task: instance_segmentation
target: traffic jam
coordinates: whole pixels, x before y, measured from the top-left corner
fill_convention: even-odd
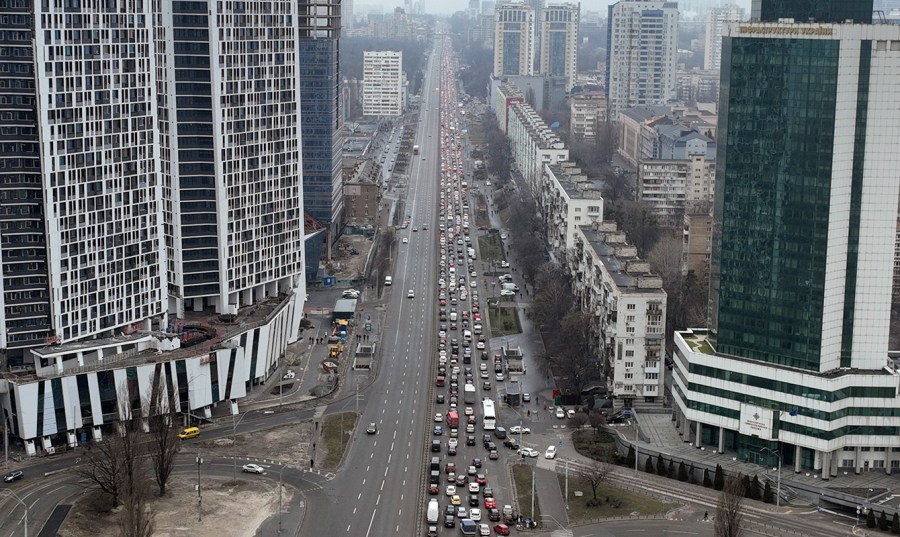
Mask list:
[[[441,61],[440,102],[439,153],[440,157],[438,238],[440,255],[438,264],[437,289],[438,334],[435,373],[434,420],[431,439],[428,491],[430,497],[426,507],[427,536],[436,536],[441,528],[457,528],[464,535],[508,535],[515,522],[511,499],[504,501],[496,497],[489,478],[499,473],[500,456],[496,441],[516,449],[503,429],[497,427],[492,385],[503,380],[503,364],[490,362],[475,263],[477,256],[470,230],[469,207],[466,178],[463,163],[463,103],[458,101],[455,76],[458,66],[449,41],[445,36]]]

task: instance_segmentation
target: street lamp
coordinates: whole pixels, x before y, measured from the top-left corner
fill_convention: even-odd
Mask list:
[[[201,492],[200,471],[203,460],[198,451],[198,455],[196,456],[197,470],[197,481],[198,503],[198,521],[202,521],[202,496]]]
[[[236,481],[236,458],[237,454],[236,445],[236,428],[239,423],[246,417],[247,413],[243,414],[239,419],[235,420],[235,415],[233,412],[232,416],[233,422],[233,432],[232,436],[233,440],[233,481],[237,482]]]
[[[24,519],[24,536],[28,537],[28,506],[13,490],[9,489],[2,489],[0,492],[6,492],[10,495],[19,503],[23,506],[25,512]]]
[[[782,462],[782,457],[779,453],[769,448],[764,447],[760,449],[760,452],[767,451],[777,457],[778,461],[777,476],[776,499],[776,507],[780,509],[780,488],[781,478]]]

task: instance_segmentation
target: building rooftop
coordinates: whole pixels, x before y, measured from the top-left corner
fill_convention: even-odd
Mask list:
[[[648,262],[641,259],[637,256],[637,248],[627,242],[624,232],[618,230],[615,222],[608,221],[579,227],[588,243],[607,270],[620,292],[625,293],[656,294],[664,294],[661,277],[653,273]]]
[[[602,200],[601,182],[589,179],[575,163],[568,161],[550,165],[549,167],[559,185],[571,199],[595,199]]]

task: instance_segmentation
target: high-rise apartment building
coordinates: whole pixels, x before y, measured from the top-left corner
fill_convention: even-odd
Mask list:
[[[580,4],[565,3],[549,5],[540,12],[540,74],[546,76],[567,77],[566,92],[570,91],[574,84],[577,71],[578,32],[580,16]]]
[[[609,7],[607,58],[607,85],[610,120],[618,120],[619,112],[630,107],[645,105],[663,105],[675,98],[676,90],[678,12],[677,3],[655,0],[622,0]]]
[[[212,4],[206,1],[106,2],[87,0],[62,3],[12,0],[0,3],[0,123],[0,236],[2,255],[0,349],[7,360],[0,374],[0,410],[11,435],[20,438],[27,454],[52,453],[62,442],[73,448],[88,437],[99,441],[119,420],[144,409],[140,403],[158,393],[185,415],[210,417],[213,405],[227,402],[235,413],[239,399],[277,370],[287,344],[297,339],[305,291],[303,275],[304,224],[298,72],[298,17],[296,1],[270,0]]]
[[[402,51],[364,51],[363,98],[363,115],[371,117],[400,117],[403,112],[403,86]]]
[[[731,4],[724,6],[712,8],[707,11],[706,18],[704,60],[704,70],[720,70],[722,36],[726,25],[730,22],[737,22],[744,19],[744,9],[736,5]]]
[[[303,273],[303,191],[300,144],[300,90],[298,80],[297,22],[289,17],[272,15],[272,10],[289,14],[297,12],[296,1],[259,0],[212,9],[205,0],[174,3],[173,9],[159,9],[156,27],[160,125],[167,209],[166,238],[170,270],[169,293],[174,298],[176,314],[181,318],[184,308],[200,310],[210,306],[220,313],[234,313],[240,306],[293,287],[295,278]],[[257,22],[261,16],[268,22],[264,27]]]
[[[160,174],[151,4],[145,3],[126,17],[98,2],[65,4],[12,0],[0,5],[3,24],[0,52],[0,198],[0,226],[2,285],[0,296],[0,344],[13,365],[25,362],[27,349],[47,343],[63,343],[113,334],[114,330],[137,323],[149,328],[151,318],[166,317],[166,253],[163,247],[164,191]]]
[[[342,22],[341,0],[303,0],[299,3],[300,25],[298,80],[301,96],[300,104],[302,137],[304,209],[329,230],[306,243],[306,273],[308,281],[316,279],[321,255],[340,236],[343,219],[343,194],[341,164],[343,117],[341,111],[340,46]]]
[[[493,74],[497,79],[507,76],[534,75],[535,45],[534,23],[535,13],[530,6],[520,3],[503,2],[496,5],[494,21],[495,25],[494,36],[494,65]]]
[[[895,98],[900,78],[900,27],[871,24],[871,2],[807,1],[807,11],[796,11],[798,3],[779,0],[754,5],[755,12],[767,14],[761,22],[729,24],[722,47],[721,143],[718,147],[710,282],[709,329],[676,333],[674,400],[678,426],[698,445],[718,445],[718,450],[736,451],[741,459],[773,467],[781,460],[796,471],[811,470],[825,479],[849,471],[900,469],[900,426],[897,370],[888,355],[893,253],[900,186],[895,176],[900,162],[895,146],[900,117]],[[802,12],[802,22],[788,22]],[[810,15],[822,22],[807,22]]]
[[[534,14],[533,26],[534,46],[535,53],[533,69],[536,73],[540,68],[540,56],[538,51],[541,51],[542,28],[542,12],[546,4],[546,0],[524,0],[524,4],[528,6],[533,10]]]

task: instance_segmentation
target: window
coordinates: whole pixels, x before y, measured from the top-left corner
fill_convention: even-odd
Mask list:
[[[633,374],[631,373],[625,373],[624,375],[624,379],[629,380],[633,379]]]
[[[625,356],[628,357],[633,357],[634,355],[634,351],[632,350],[626,350],[625,352]]]
[[[872,461],[872,466],[875,468],[882,468],[882,470],[885,466],[885,462],[883,459],[880,459]]]
[[[632,303],[633,304],[627,304],[627,310],[634,310],[636,309],[636,305]]]
[[[634,362],[625,362],[625,364],[624,364],[626,368],[630,368],[634,366]]]
[[[635,328],[632,326],[628,326],[630,327],[626,327],[626,333],[635,333]]]
[[[841,463],[840,467],[848,468],[852,468],[855,464],[853,459],[845,459],[841,461]]]
[[[626,339],[626,345],[634,345],[634,339],[630,338]]]
[[[634,322],[635,318],[635,316],[633,315],[628,315],[626,318],[626,322]]]
[[[645,380],[658,380],[660,374],[656,373],[646,373],[645,376]]]

